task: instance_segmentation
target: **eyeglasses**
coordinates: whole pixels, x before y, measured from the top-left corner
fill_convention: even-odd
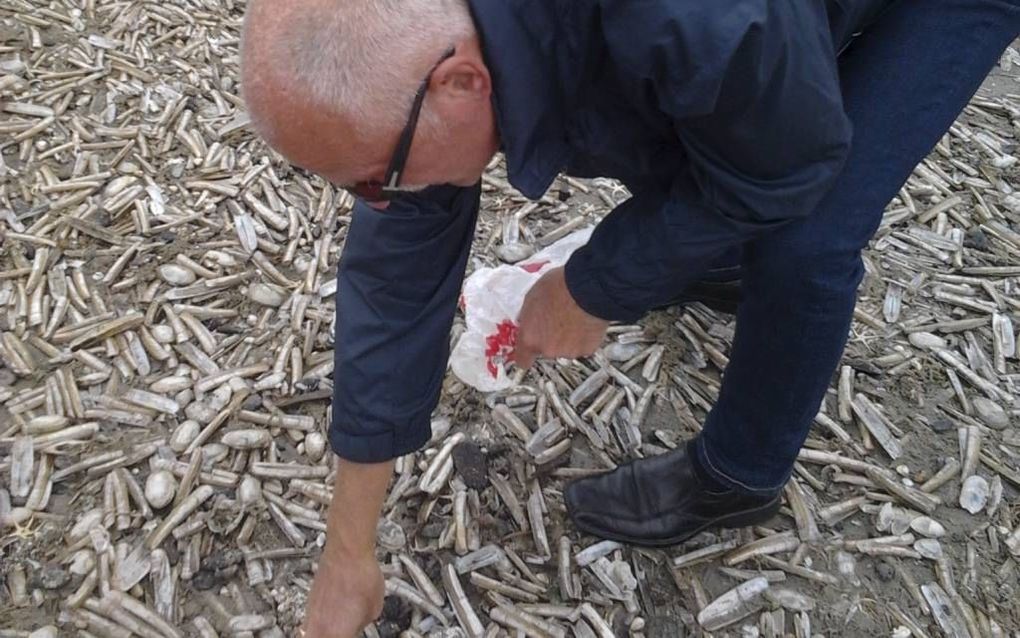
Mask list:
[[[387,201],[403,191],[398,188],[410,149],[423,103],[431,77],[440,64],[454,55],[456,48],[451,46],[432,67],[418,88],[407,122],[401,134],[387,170],[383,181],[374,180],[360,182],[345,188],[358,197],[368,202],[376,202]]]

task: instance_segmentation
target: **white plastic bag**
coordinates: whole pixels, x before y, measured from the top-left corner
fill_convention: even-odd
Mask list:
[[[535,282],[550,269],[564,265],[573,251],[586,243],[594,227],[590,227],[574,232],[519,263],[491,268],[481,268],[472,273],[465,282],[460,302],[465,314],[466,328],[450,355],[450,367],[461,381],[484,392],[500,391],[511,387],[512,383],[506,372],[506,364],[512,360],[516,340],[517,326],[516,319],[527,293]]]

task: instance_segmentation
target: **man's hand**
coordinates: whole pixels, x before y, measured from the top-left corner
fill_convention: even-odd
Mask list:
[[[564,268],[551,269],[535,283],[526,296],[518,317],[518,330],[515,354],[515,363],[522,368],[530,367],[537,356],[552,357],[578,357],[592,354],[603,341],[609,322],[590,315],[577,305],[566,286]]]

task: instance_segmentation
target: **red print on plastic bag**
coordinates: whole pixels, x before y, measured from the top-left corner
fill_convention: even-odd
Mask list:
[[[542,261],[525,264],[519,264],[519,267],[529,273],[535,273],[539,271],[543,267],[547,264],[550,263],[549,260],[544,260]]]
[[[515,349],[518,326],[514,321],[507,319],[497,325],[496,331],[486,336],[485,340],[486,344],[485,354],[486,358],[486,367],[490,375],[495,379],[498,375],[498,366],[506,361],[511,360]]]

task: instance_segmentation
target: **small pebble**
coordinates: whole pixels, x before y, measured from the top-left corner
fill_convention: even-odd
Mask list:
[[[884,562],[875,562],[875,568],[878,578],[883,582],[890,582],[895,576],[895,571],[893,567]]]
[[[967,231],[964,237],[964,247],[974,249],[980,251],[988,251],[990,244],[988,237],[980,227],[973,227]]]
[[[477,444],[467,441],[458,444],[453,450],[452,455],[455,469],[468,487],[480,491],[485,489],[489,484],[488,473],[488,463],[485,455]]]
[[[932,419],[930,423],[930,426],[933,431],[937,433],[943,433],[956,430],[956,426],[948,417],[939,416]]]

